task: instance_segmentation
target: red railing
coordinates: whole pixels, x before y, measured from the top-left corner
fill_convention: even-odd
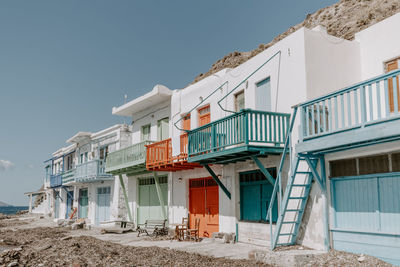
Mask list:
[[[171,138],[160,141],[146,146],[146,167],[148,170],[171,171],[187,169],[191,169],[195,167],[201,167],[196,164],[187,163],[188,151],[188,135],[185,133],[180,136],[180,152],[177,156],[172,156],[172,142]]]

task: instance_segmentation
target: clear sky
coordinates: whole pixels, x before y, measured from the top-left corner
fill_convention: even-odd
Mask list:
[[[231,52],[252,50],[262,43],[266,43],[292,26],[304,20],[307,14],[337,2],[332,0],[289,0],[272,1],[212,0],[190,1],[186,0],[96,1],[12,0],[0,1],[0,200],[15,205],[27,205],[28,199],[22,193],[36,190],[41,186],[44,176],[43,161],[51,157],[51,153],[65,145],[65,140],[79,131],[97,131],[122,122],[123,118],[111,115],[111,107],[122,105],[124,93],[132,99],[152,89],[155,84],[163,84],[172,89],[185,87],[197,74],[206,72],[216,60]]]

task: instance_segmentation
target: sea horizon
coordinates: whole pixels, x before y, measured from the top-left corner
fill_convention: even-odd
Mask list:
[[[0,207],[0,214],[5,214],[10,215],[15,214],[19,211],[28,210],[29,208],[29,206],[3,206],[5,207]]]

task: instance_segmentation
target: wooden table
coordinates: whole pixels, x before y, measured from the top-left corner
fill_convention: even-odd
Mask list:
[[[185,232],[187,229],[187,225],[180,223],[174,223],[169,225],[174,226],[175,226],[175,234],[174,239],[177,239],[178,241],[182,241],[184,240],[184,236]]]

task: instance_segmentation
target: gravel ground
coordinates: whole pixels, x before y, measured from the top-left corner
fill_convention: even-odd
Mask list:
[[[272,266],[248,260],[233,260],[221,258],[215,258],[174,250],[155,247],[149,247],[145,248],[139,247],[124,246],[101,240],[87,236],[75,237],[71,237],[66,234],[68,230],[57,228],[36,228],[13,231],[11,230],[0,231],[0,246],[14,246],[14,249],[4,251],[0,255],[0,266],[7,266],[10,264],[16,264],[10,266]]]

